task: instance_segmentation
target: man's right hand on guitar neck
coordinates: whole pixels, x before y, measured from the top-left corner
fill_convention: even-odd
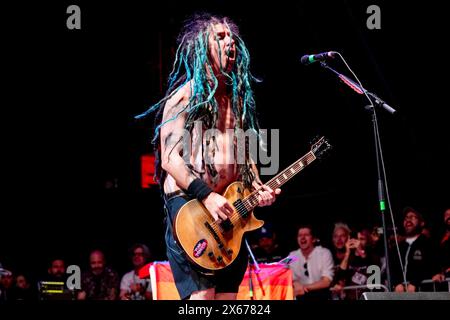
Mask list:
[[[226,198],[219,194],[212,191],[206,198],[202,200],[202,202],[206,208],[210,213],[216,221],[220,219],[223,221],[227,219],[231,216],[234,211],[232,207],[228,202]]]

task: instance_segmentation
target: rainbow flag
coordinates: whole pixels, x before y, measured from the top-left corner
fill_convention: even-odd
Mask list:
[[[270,264],[260,264],[258,269],[248,267],[246,273],[240,286],[237,298],[239,300],[293,300],[292,271],[284,264],[276,263]],[[158,300],[180,300],[168,261],[162,261],[149,264],[142,268],[139,274],[140,278],[146,278],[150,276],[153,294],[153,299]]]

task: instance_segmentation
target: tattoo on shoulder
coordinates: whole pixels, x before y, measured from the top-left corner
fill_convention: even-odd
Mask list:
[[[179,139],[177,140],[175,135],[169,134],[167,138],[166,136],[165,143],[166,150],[167,149],[171,148],[168,154],[168,157],[169,159],[173,151],[178,150],[177,152],[181,154],[182,152],[182,150],[176,148],[178,144],[182,141],[183,137],[184,136],[179,137]]]
[[[172,147],[172,148],[174,147],[183,140],[184,137],[181,135],[175,134],[172,132],[166,136],[164,140],[164,144],[166,148]]]
[[[181,113],[185,108],[186,110],[187,105],[183,104],[182,101],[183,100],[181,100],[172,105],[168,105],[166,106],[167,110],[165,111],[166,113],[166,118],[169,119],[176,116]]]
[[[165,137],[164,141],[164,145],[167,146],[165,147],[170,146],[173,137],[173,133],[171,132]]]

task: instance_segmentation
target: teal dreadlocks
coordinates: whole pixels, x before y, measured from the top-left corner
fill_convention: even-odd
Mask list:
[[[240,37],[237,26],[227,18],[202,14],[188,20],[178,38],[178,46],[172,71],[169,76],[168,87],[165,97],[142,114],[135,117],[138,119],[144,117],[156,110],[154,137],[152,141],[155,150],[156,160],[156,168],[155,177],[161,186],[165,178],[160,166],[160,147],[159,130],[166,123],[173,120],[180,114],[185,111],[187,115],[185,129],[192,131],[195,121],[201,120],[205,129],[216,128],[219,107],[214,95],[218,85],[218,80],[214,74],[209,57],[209,39],[210,35],[214,36],[212,26],[221,23],[229,28],[230,36],[235,40],[236,58],[233,68],[228,74],[221,65],[221,73],[226,78],[227,84],[231,90],[231,100],[232,108],[235,118],[235,129],[241,129],[245,131],[249,129],[258,132],[259,126],[255,114],[255,103],[251,86],[251,81],[259,81],[252,76],[249,69],[250,59],[249,53],[243,41]],[[191,80],[191,92],[188,104],[172,118],[162,122],[162,118],[165,102],[177,93],[177,92]],[[246,159],[246,165],[240,165],[240,173],[245,184],[249,187],[254,177],[249,165],[248,159]],[[213,172],[215,169],[207,168]]]

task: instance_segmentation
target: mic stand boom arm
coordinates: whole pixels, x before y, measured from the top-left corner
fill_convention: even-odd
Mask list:
[[[364,95],[362,94],[367,94],[375,105],[382,107],[390,113],[393,114],[397,111],[396,110],[390,106],[381,99],[378,96],[362,87],[358,84],[344,75],[338,72],[332,68],[328,66],[325,62],[321,62],[321,66],[329,70],[338,76],[341,80],[343,82],[349,86],[352,89],[359,94]]]

